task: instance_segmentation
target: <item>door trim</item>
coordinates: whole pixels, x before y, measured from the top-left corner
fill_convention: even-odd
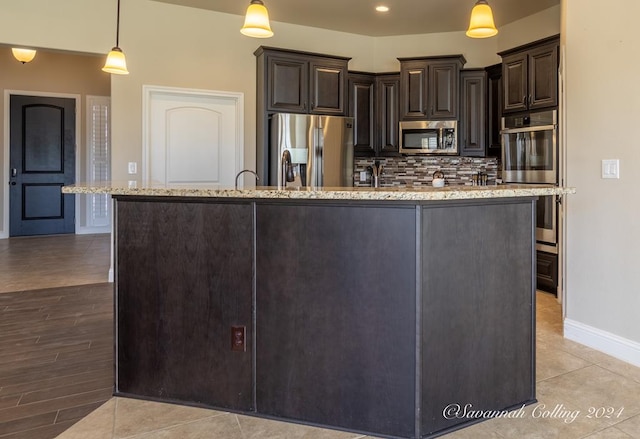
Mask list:
[[[3,204],[2,227],[0,231],[0,239],[5,239],[9,237],[9,211],[10,207],[8,178],[10,165],[10,95],[16,95],[46,97],[69,98],[75,100],[76,110],[75,134],[76,138],[75,151],[75,176],[81,175],[82,153],[82,149],[77,146],[82,141],[81,137],[82,119],[78,120],[78,114],[81,114],[82,108],[81,95],[77,94],[34,91],[16,90],[4,89],[4,148],[3,155],[4,165],[0,171],[1,181],[4,187],[3,194]],[[79,217],[80,209],[80,203],[75,202],[75,214],[77,220]],[[78,234],[79,221],[75,221],[75,233]]]
[[[148,85],[143,85],[142,112],[142,161],[141,180],[145,183],[149,183],[149,167],[151,150],[151,146],[150,142],[151,136],[150,132],[151,128],[150,119],[151,103],[154,96],[159,94],[166,95],[172,95],[178,97],[188,97],[221,98],[230,100],[234,103],[236,116],[237,125],[235,151],[235,155],[237,167],[236,172],[244,169],[244,93],[240,92],[234,92],[210,90],[172,87]]]

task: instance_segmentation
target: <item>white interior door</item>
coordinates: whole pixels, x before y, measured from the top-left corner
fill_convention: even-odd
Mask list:
[[[243,93],[234,93],[145,86],[144,112],[147,123],[142,175],[146,182],[166,184],[175,187],[233,187],[236,173],[242,169],[243,161]]]

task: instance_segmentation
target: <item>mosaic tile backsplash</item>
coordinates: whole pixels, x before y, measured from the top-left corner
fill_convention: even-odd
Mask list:
[[[433,178],[433,173],[438,170],[444,173],[446,186],[465,185],[473,185],[473,176],[481,172],[487,175],[486,180],[488,185],[495,185],[498,177],[499,164],[497,158],[488,158],[437,156],[404,156],[400,157],[373,158],[365,157],[356,157],[354,161],[354,187],[367,187],[372,186],[372,175],[370,167],[378,160],[383,167],[383,171],[379,178],[379,187],[405,186],[409,187],[430,186]],[[367,177],[364,181],[360,181],[361,171],[366,171]]]

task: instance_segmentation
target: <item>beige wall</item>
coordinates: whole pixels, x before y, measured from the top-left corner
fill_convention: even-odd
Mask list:
[[[84,148],[86,135],[85,126],[85,97],[89,95],[110,96],[110,76],[100,70],[103,63],[103,58],[93,55],[84,55],[39,51],[33,61],[24,65],[15,60],[9,47],[0,47],[0,89],[4,97],[5,90],[73,94],[80,95],[80,112],[77,118],[81,127],[81,137],[76,140],[78,146],[76,160],[83,165],[87,159]],[[4,215],[4,205],[6,192],[4,188],[0,193],[0,229],[4,229],[1,222]],[[4,162],[4,156],[0,153],[0,167],[3,171],[1,181],[8,181],[7,172],[9,164]],[[5,120],[5,107],[3,104],[0,108],[0,120]],[[5,139],[4,124],[0,124],[0,139]],[[80,181],[86,178],[84,174],[77,176]],[[86,166],[81,166],[82,171]]]
[[[560,33],[561,22],[560,5],[558,5],[509,24],[501,27],[496,39],[496,51],[499,52],[523,45],[549,36],[555,35]]]
[[[565,53],[566,116],[567,184],[577,188],[577,194],[567,197],[567,318],[572,320],[640,343],[640,271],[637,266],[640,261],[640,205],[638,194],[638,178],[640,174],[640,146],[635,132],[640,116],[640,82],[637,75],[640,64],[636,55],[640,40],[637,30],[637,18],[640,14],[640,3],[636,0],[609,0],[604,4],[598,0],[563,0],[565,6],[563,37]],[[619,180],[601,180],[601,159],[620,159],[621,176]]]

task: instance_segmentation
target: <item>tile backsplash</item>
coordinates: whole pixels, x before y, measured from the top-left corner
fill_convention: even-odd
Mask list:
[[[368,157],[356,157],[354,161],[354,186],[359,187],[372,186],[372,177],[370,168],[375,161],[379,161],[383,167],[383,171],[379,178],[380,187],[406,186],[410,187],[423,186],[431,186],[433,173],[438,170],[442,171],[445,176],[446,186],[461,185],[472,185],[472,176],[480,172],[487,174],[487,185],[494,185],[498,176],[499,165],[497,158],[487,157],[431,156],[403,156],[399,157],[372,158]],[[362,170],[366,172],[367,177],[365,181],[360,180]]]

